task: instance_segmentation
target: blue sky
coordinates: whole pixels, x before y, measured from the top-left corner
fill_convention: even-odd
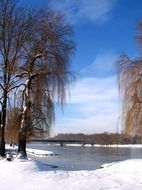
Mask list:
[[[119,99],[115,68],[114,69],[114,64],[120,54],[125,53],[132,57],[138,55],[138,47],[136,43],[137,24],[142,18],[142,0],[65,0],[31,0],[30,5],[40,7],[38,6],[50,7],[59,11],[61,11],[65,14],[68,21],[73,25],[74,33],[74,40],[76,44],[76,52],[72,59],[72,65],[71,69],[77,74],[77,80],[71,90],[71,96],[67,100],[63,113],[58,108],[56,111],[56,120],[55,125],[52,130],[53,134],[62,133],[88,133],[117,132],[117,130],[121,131],[121,122],[118,122],[121,114],[121,105]]]

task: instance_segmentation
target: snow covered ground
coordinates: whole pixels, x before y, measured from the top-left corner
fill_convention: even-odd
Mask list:
[[[56,167],[28,159],[26,160],[19,159],[15,159],[12,161],[7,161],[5,158],[0,161],[0,189],[7,190],[45,190],[49,189],[58,190],[101,190],[142,190],[142,159],[134,159],[117,162],[103,164],[101,168],[93,171],[82,170],[80,171],[66,171],[56,170]],[[28,149],[28,153],[33,154],[37,156],[47,156],[51,155],[51,156],[55,155],[53,152],[34,149]],[[16,147],[12,148],[7,145],[6,149],[11,151],[16,150]],[[135,148],[140,148],[140,145],[136,145]]]
[[[52,151],[42,150],[41,150],[30,148],[28,148],[26,149],[27,153],[32,154],[36,156],[54,156],[57,154],[53,152]],[[11,152],[13,155],[15,153],[16,154],[18,148],[19,147],[15,146],[14,147],[7,144],[6,143],[6,148],[7,152]]]
[[[51,151],[41,150],[29,148],[27,148],[27,153],[33,154],[37,156],[55,156],[56,154],[55,153]]]
[[[133,160],[129,160],[107,164],[103,165],[103,168],[97,170],[91,171],[57,171],[54,167],[30,160],[24,161],[19,160],[15,160],[10,162],[5,160],[0,160],[0,189],[7,190],[45,190],[49,189],[60,190],[101,190],[142,190],[142,159],[135,159]]]
[[[94,144],[93,147],[109,147],[114,148],[112,147],[117,148],[115,147],[120,148],[142,148],[142,144],[116,144],[108,145],[104,145]],[[89,147],[90,146],[91,148],[91,145],[88,144],[84,145]]]

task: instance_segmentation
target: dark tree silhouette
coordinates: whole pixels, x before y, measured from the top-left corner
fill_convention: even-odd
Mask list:
[[[18,63],[21,58],[22,53],[23,45],[27,39],[29,30],[30,22],[30,16],[23,10],[19,8],[17,8],[16,4],[16,0],[0,0],[0,89],[1,95],[0,99],[1,107],[1,126],[0,130],[1,134],[0,143],[0,153],[3,157],[5,154],[5,141],[4,134],[5,136],[6,116],[7,102],[10,92],[16,88],[18,84],[18,80],[15,75]]]

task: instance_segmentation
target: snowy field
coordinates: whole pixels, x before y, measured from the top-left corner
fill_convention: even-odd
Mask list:
[[[99,169],[92,171],[83,170],[79,171],[66,171],[56,170],[56,167],[50,165],[46,165],[37,161],[34,161],[29,159],[25,160],[19,159],[15,159],[12,161],[7,161],[8,160],[4,159],[0,160],[0,189],[7,190],[46,190],[50,189],[57,190],[113,190],[142,190],[142,159],[134,159],[111,163],[102,165],[103,166]],[[37,149],[28,149],[28,152],[36,155],[41,156],[54,155],[54,152],[35,150]]]
[[[142,159],[136,160],[128,160],[120,162],[110,164],[106,164],[100,169],[92,171],[56,171],[54,167],[42,164],[31,160],[23,161],[18,159],[10,162],[5,160],[0,160],[0,189],[7,190],[46,190],[50,189],[57,190],[112,190],[142,190]]]

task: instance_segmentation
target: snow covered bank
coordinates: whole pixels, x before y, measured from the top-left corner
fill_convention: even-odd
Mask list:
[[[94,144],[93,147],[110,147],[114,148],[112,147],[117,148],[142,148],[142,144],[116,144],[108,145],[104,145]],[[88,147],[92,145],[87,144],[89,145],[86,144],[85,146],[89,146]]]
[[[42,150],[30,148],[28,148],[26,149],[27,153],[32,154],[36,156],[56,156],[57,154],[51,151]],[[14,147],[7,144],[6,145],[6,152],[11,152],[12,154],[16,154],[17,152],[18,147],[16,146],[14,146]]]
[[[142,148],[142,144],[113,144],[109,145],[111,144],[107,145],[95,144],[91,145],[93,144],[83,144],[85,145],[81,144],[74,144],[70,143],[72,144],[66,143],[68,144],[64,144],[64,146],[80,147],[84,146],[82,147],[105,147],[120,148]],[[55,146],[59,146],[59,144],[54,144]]]
[[[8,190],[12,189],[17,190],[45,190],[49,189],[60,190],[66,189],[67,190],[100,190],[104,189],[113,190],[142,190],[142,176],[141,178],[142,170],[142,159],[135,159],[133,160],[128,160],[120,162],[116,162],[111,164],[106,164],[104,168],[92,171],[56,171],[54,167],[48,165],[44,165],[38,162],[30,161],[21,162],[17,160],[12,162],[4,161],[5,160],[0,161],[0,189]]]
[[[41,150],[29,148],[25,149],[27,150],[27,153],[33,154],[39,156],[55,156],[56,154],[55,153],[51,151]]]

